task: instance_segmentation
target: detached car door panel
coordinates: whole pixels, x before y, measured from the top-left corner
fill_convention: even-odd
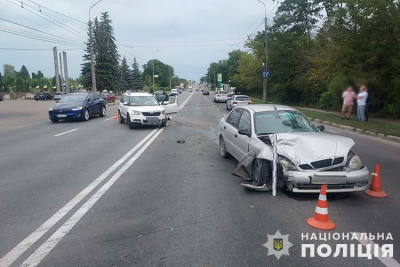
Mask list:
[[[245,154],[249,153],[249,144],[251,139],[250,137],[252,133],[251,126],[251,116],[249,111],[245,110],[244,109],[240,118],[238,129],[247,129],[247,131],[249,135],[249,136],[246,135],[237,135],[237,142],[238,156],[240,160]]]
[[[234,109],[228,116],[226,120],[226,122],[227,122],[225,131],[226,135],[225,140],[229,153],[239,160],[240,155],[238,146],[237,142],[238,132],[238,128],[241,115],[243,111],[243,109]]]

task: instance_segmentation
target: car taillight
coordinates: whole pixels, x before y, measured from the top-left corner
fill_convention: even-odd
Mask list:
[[[252,104],[251,100],[249,103],[248,101],[248,104]]]
[[[234,101],[233,104],[238,104],[238,102]]]
[[[221,96],[219,95],[218,93],[217,97]]]

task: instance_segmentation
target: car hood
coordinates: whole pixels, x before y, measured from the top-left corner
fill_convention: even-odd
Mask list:
[[[129,106],[129,110],[133,110],[142,112],[159,111],[163,111],[165,108],[160,105],[158,106]]]
[[[78,106],[84,106],[84,102],[69,102],[67,103],[58,103],[54,104],[52,108],[55,109],[71,109]]]
[[[343,156],[346,158],[349,151],[354,144],[354,141],[350,138],[318,132],[314,132],[308,133],[287,133],[277,134],[277,150],[278,154],[286,157],[292,161],[295,165],[308,163],[314,161],[336,156]],[[270,136],[270,137],[272,141],[272,136]]]

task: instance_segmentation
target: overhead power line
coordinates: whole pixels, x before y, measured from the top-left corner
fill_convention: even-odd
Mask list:
[[[8,50],[13,51],[11,50],[20,51],[46,51],[53,50],[53,48],[14,48],[4,47],[0,47],[0,50]],[[66,50],[64,51],[71,50],[83,50],[80,48],[57,48],[60,50]]]
[[[68,29],[68,28],[58,24],[57,23],[46,18],[24,7],[27,6],[36,11],[40,13],[40,11],[33,8],[21,1],[15,0],[14,1],[21,3],[21,6],[15,3],[10,0],[6,0],[9,2],[35,15],[55,25],[62,28],[67,31],[81,38],[85,39],[87,38],[86,36],[82,34],[77,32],[76,29],[71,29],[73,30]]]
[[[31,27],[27,26],[14,22],[11,21],[6,19],[0,18],[0,20],[2,20],[12,24],[32,30],[38,32],[48,35],[56,37],[60,39],[64,39],[68,41],[72,41],[71,40],[70,38],[67,38],[53,34],[42,31]]]
[[[59,15],[63,16],[70,19],[85,25],[87,26],[87,23],[71,17],[56,11],[47,7],[37,3],[31,0],[27,0],[41,7],[51,11],[58,14]]]
[[[63,44],[63,45],[75,47],[80,47],[79,45],[69,44],[64,42],[53,40],[41,38],[35,37],[29,35],[16,33],[12,31],[7,30],[3,30],[1,28],[0,31],[12,34],[19,36],[22,36],[27,38],[34,39],[51,43]],[[84,46],[80,46],[83,48],[84,48]]]

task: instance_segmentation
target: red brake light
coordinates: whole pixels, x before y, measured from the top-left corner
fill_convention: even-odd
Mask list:
[[[238,104],[238,102],[234,101],[233,104]]]
[[[221,95],[218,94],[217,96],[219,97]]]

